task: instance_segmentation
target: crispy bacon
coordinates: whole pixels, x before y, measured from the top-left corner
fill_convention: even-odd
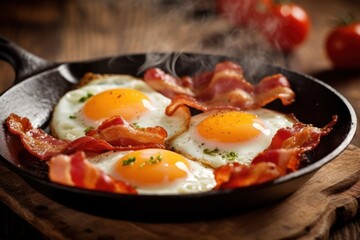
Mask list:
[[[196,93],[196,98],[201,101],[205,102],[209,101],[218,95],[224,95],[224,93],[232,92],[235,89],[240,89],[246,92],[250,92],[254,91],[254,86],[249,83],[245,79],[243,75],[243,69],[239,66],[234,63],[230,62],[223,62],[219,63],[215,66],[214,73],[209,80],[207,85],[203,88],[199,89],[193,89]]]
[[[214,173],[217,184],[216,189],[223,189],[241,187],[259,184],[273,180],[286,174],[297,170],[302,157],[304,153],[313,149],[319,144],[321,137],[330,133],[334,125],[337,121],[337,116],[333,116],[332,121],[322,128],[318,128],[311,125],[307,125],[302,123],[298,123],[291,127],[281,129],[275,134],[269,147],[255,157],[250,166],[244,165],[237,163],[231,163],[217,168]]]
[[[157,68],[152,68],[148,70],[147,70],[144,76],[144,80],[145,80],[147,84],[157,91],[170,98],[171,98],[179,94],[192,95],[194,95],[193,94],[187,85],[192,85],[191,80],[191,78],[187,77],[185,79],[187,84],[183,85],[181,79],[178,79],[168,74],[166,74],[161,70]],[[161,79],[161,81],[158,80]]]
[[[61,154],[51,158],[49,162],[49,177],[51,181],[62,184],[86,189],[95,190],[118,193],[136,194],[137,192],[135,188],[121,181],[116,180],[111,177],[100,170],[91,165],[91,163],[87,160],[86,160],[84,152],[78,151],[71,155],[63,155]]]
[[[10,114],[10,115],[5,122],[8,129],[12,134],[19,135],[22,143],[27,150],[33,155],[37,157],[42,160],[48,160],[52,156],[65,151],[69,143],[69,141],[57,139],[48,134],[44,131],[40,129],[33,127],[29,119],[24,117],[20,117],[15,114]]]
[[[120,117],[114,117],[104,121],[102,125],[100,125],[98,129],[87,132],[87,136],[82,137],[70,142],[70,141],[58,139],[52,136],[40,129],[33,127],[29,119],[20,117],[16,114],[12,114],[5,120],[8,130],[13,134],[19,135],[24,147],[32,154],[42,160],[46,161],[50,159],[51,157],[61,153],[70,154],[78,151],[82,151],[96,153],[100,153],[112,150],[137,150],[147,148],[165,148],[165,138],[168,136],[166,130],[161,127],[151,127],[142,129],[138,129],[132,126]]]
[[[104,140],[100,139],[97,139],[93,137],[88,136],[84,136],[74,140],[70,142],[65,152],[63,153],[69,154],[73,153],[77,151],[91,152],[96,153],[101,153],[107,151],[114,150],[114,146]]]
[[[159,69],[150,69],[144,74],[144,79],[151,87],[172,99],[172,102],[166,110],[166,114],[170,115],[181,106],[186,105],[202,111],[207,111],[220,108],[244,110],[258,108],[267,104],[276,99],[280,99],[284,105],[290,104],[294,101],[295,95],[291,89],[288,81],[285,76],[278,74],[263,78],[257,85],[253,85],[244,78],[243,73],[243,69],[238,65],[232,62],[226,61],[216,65],[213,72],[204,72],[191,78],[192,80],[187,80],[184,85],[182,79],[173,77]]]
[[[86,133],[86,135],[98,139],[104,140],[114,146],[116,150],[120,150],[119,147],[123,150],[128,150],[136,148],[136,149],[149,148],[165,148],[165,138],[167,137],[167,133],[165,129],[158,126],[154,127],[142,128],[137,128],[132,126],[120,116],[115,116],[111,118],[106,120],[99,126],[97,130],[91,130]]]
[[[232,163],[220,167],[215,170],[215,179],[217,183],[216,189],[228,189],[240,187],[244,187],[263,183],[272,180],[281,176],[281,169],[273,163],[260,163],[251,167],[237,163]]]
[[[277,99],[281,100],[283,105],[288,105],[292,103],[295,99],[295,93],[291,90],[290,85],[286,77],[281,74],[274,74],[276,75],[269,76],[262,79],[258,85],[256,85],[253,95],[255,96],[255,104],[250,108],[256,108],[261,107]]]

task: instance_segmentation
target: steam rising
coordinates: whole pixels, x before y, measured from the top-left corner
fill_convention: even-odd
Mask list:
[[[141,15],[141,21],[134,16],[133,26],[120,30],[125,32],[126,36],[138,36],[133,40],[129,49],[138,49],[138,52],[147,53],[146,60],[139,70],[139,74],[152,66],[161,64],[164,71],[168,72],[174,75],[180,75],[175,66],[177,61],[187,62],[190,64],[195,64],[199,71],[211,69],[218,59],[211,61],[208,59],[180,54],[184,52],[212,54],[239,58],[243,60],[241,65],[248,71],[257,72],[259,67],[265,62],[280,65],[284,64],[284,58],[280,55],[276,55],[269,49],[267,44],[255,29],[249,28],[243,29],[235,28],[227,21],[216,15],[214,11],[213,1],[201,1],[152,0],[148,1],[124,1],[123,7],[122,11],[131,11],[130,9],[136,8],[137,15]],[[159,52],[163,54],[155,54]]]

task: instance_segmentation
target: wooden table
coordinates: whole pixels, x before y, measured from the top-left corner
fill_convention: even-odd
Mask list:
[[[293,70],[315,76],[333,86],[348,99],[355,109],[359,118],[360,111],[360,71],[339,71],[333,70],[324,50],[324,39],[331,26],[334,17],[351,10],[356,17],[360,18],[360,6],[357,0],[338,1],[334,0],[322,0],[314,1],[310,0],[296,1],[307,9],[312,19],[312,27],[309,37],[305,43],[291,53],[286,55],[276,52],[264,52],[264,48],[258,45],[262,41],[256,42],[246,36],[257,35],[251,30],[236,29],[225,21],[213,14],[211,1],[171,1],[167,0],[149,1],[98,1],[94,0],[82,1],[21,1],[2,2],[0,9],[0,34],[33,53],[47,60],[56,62],[84,60],[107,56],[138,52],[161,51],[180,51],[218,53],[233,56],[241,55],[252,59],[265,60],[276,64],[285,66]],[[0,239],[29,238],[45,238],[48,232],[43,230],[40,225],[31,226],[26,220],[29,216],[27,212],[14,213],[16,206],[7,206],[0,203]],[[354,218],[344,224],[334,226],[330,234],[331,239],[355,238],[360,235],[360,217],[358,213]],[[0,164],[0,182],[4,179],[11,179],[9,188],[20,194],[31,195],[32,198],[44,200],[42,195],[32,190],[24,190],[20,189],[26,183]],[[0,62],[1,81],[0,90],[11,84],[13,73],[9,65]],[[358,129],[352,144],[360,147],[360,134]],[[49,206],[53,204],[49,199]],[[36,209],[37,213],[43,209]],[[6,202],[5,198],[0,201]]]

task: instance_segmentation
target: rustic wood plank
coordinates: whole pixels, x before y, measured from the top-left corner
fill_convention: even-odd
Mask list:
[[[197,222],[171,223],[167,222],[161,223],[134,222],[123,220],[110,219],[80,212],[63,206],[51,200],[36,192],[15,174],[0,167],[2,173],[0,177],[0,197],[2,201],[28,222],[37,228],[46,236],[56,239],[96,239],[109,238],[140,239],[166,239],[170,238],[183,239],[208,239],[211,235],[211,239],[238,239],[238,235],[248,239],[320,238],[328,238],[331,226],[337,221],[345,221],[354,217],[358,208],[357,200],[360,196],[360,163],[357,158],[360,153],[360,149],[351,145],[347,150],[334,160],[322,168],[300,189],[284,200],[277,203],[262,207],[253,211],[233,216]]]
[[[217,53],[231,55],[240,55],[244,48],[252,46],[250,41],[242,40],[245,33],[210,15],[193,18],[193,10],[182,4],[171,7],[162,6],[157,9],[155,3],[160,4],[166,0],[150,1],[134,1],[130,0],[122,1],[57,1],[53,0],[43,1],[27,1],[15,0],[2,3],[0,18],[0,30],[1,34],[16,42],[21,46],[33,53],[51,61],[75,61],[126,53],[156,51],[189,51]],[[308,10],[313,22],[311,33],[307,41],[289,56],[271,55],[273,61],[282,64],[287,64],[291,69],[317,76],[322,80],[327,81],[347,97],[357,110],[359,117],[360,101],[359,89],[360,85],[360,78],[359,73],[338,72],[331,70],[330,63],[325,54],[323,47],[324,38],[331,27],[330,19],[350,10],[359,18],[360,6],[357,0],[338,1],[334,0],[328,1],[322,0],[316,1],[304,0],[298,2]],[[62,206],[46,200],[40,195],[32,190],[23,182],[18,183],[16,175],[9,172],[6,168],[0,167],[0,181],[5,176],[10,180],[6,182],[18,195],[14,195],[9,191],[10,199],[19,198],[27,209],[21,211],[20,215],[38,227],[42,227],[44,232],[56,238],[72,237],[73,230],[61,220],[52,221],[55,217],[50,217],[49,223],[38,223],[32,216],[39,216],[45,220],[52,211],[62,212]],[[163,233],[162,227],[167,227],[184,235],[192,230],[200,235],[208,231],[213,226],[208,223],[193,225],[189,224],[184,226],[163,225],[155,226],[132,223],[134,228],[144,232],[144,236],[151,238]],[[341,223],[332,234],[332,239],[355,239],[360,233],[360,216],[355,221],[345,226]],[[331,212],[327,216],[321,218],[323,233],[328,232],[328,226],[333,220],[336,207],[328,205],[325,210]],[[227,219],[224,228],[215,235],[214,239],[220,238],[221,233],[233,233],[236,224]],[[355,204],[351,199],[345,210],[345,216],[352,217]],[[78,221],[89,216],[67,210],[63,211],[67,214],[73,214]],[[93,227],[84,230],[81,236],[86,237],[92,236]],[[353,141],[355,145],[360,146],[360,127]],[[187,1],[186,5],[193,2],[205,2],[207,12],[210,1]],[[57,235],[52,232],[60,230],[67,230],[67,234]],[[342,195],[335,195],[334,203],[349,193]],[[58,224],[57,230],[52,229],[51,224]],[[111,237],[111,234],[104,233],[101,237]],[[324,191],[321,196],[328,196],[328,191]],[[18,186],[25,189],[21,191],[17,190]],[[310,229],[318,229],[311,225]],[[104,219],[98,219],[94,224]],[[255,56],[245,55],[250,58]],[[4,198],[9,202],[9,197]],[[332,201],[326,200],[326,204]]]

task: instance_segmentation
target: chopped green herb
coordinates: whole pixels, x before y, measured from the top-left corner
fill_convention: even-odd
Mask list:
[[[70,114],[69,119],[76,119],[76,116],[75,115],[71,115]]]
[[[150,156],[149,160],[146,161],[140,164],[140,167],[144,167],[145,165],[154,164],[160,163],[162,161],[162,157],[160,153],[155,157],[154,156]]]
[[[79,100],[80,103],[82,103],[89,99],[89,98],[93,96],[93,94],[89,92],[88,92],[86,96],[81,97]]]
[[[136,160],[136,158],[135,157],[131,157],[125,160],[123,160],[122,165],[124,166],[133,165]]]
[[[131,126],[136,129],[142,129],[142,127],[137,123],[131,123]]]
[[[162,159],[162,158],[161,154],[158,154],[155,159],[154,155],[153,157],[152,155],[149,160],[147,162],[150,164],[154,164],[159,163]]]
[[[238,158],[238,154],[236,152],[230,151],[232,152],[228,152],[221,156],[224,158],[229,161],[233,161],[236,160],[237,156]]]
[[[147,162],[150,164],[156,164],[157,162],[152,155],[149,160]]]
[[[207,149],[207,148],[203,150],[203,153],[213,156],[219,153],[219,149],[218,148],[212,149]]]
[[[90,126],[88,127],[83,131],[86,133],[89,131],[94,129],[94,127]]]

